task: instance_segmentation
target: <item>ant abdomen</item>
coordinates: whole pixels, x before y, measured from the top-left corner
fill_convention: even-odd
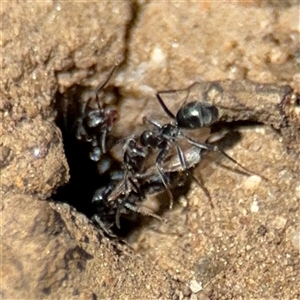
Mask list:
[[[219,116],[218,110],[215,106],[207,105],[197,101],[193,101],[186,104],[180,108],[176,115],[176,119],[177,121],[178,127],[185,129],[197,129],[203,127],[209,126],[213,123],[218,120]]]

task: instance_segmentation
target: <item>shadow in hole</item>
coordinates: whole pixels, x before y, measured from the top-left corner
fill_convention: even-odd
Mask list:
[[[79,212],[83,213],[89,217],[93,214],[93,208],[91,204],[91,201],[94,191],[101,186],[105,186],[109,182],[109,178],[103,175],[99,175],[97,168],[97,164],[89,158],[90,145],[86,143],[77,140],[75,136],[75,129],[76,121],[81,112],[78,94],[79,96],[82,91],[80,87],[69,89],[64,95],[57,93],[56,98],[56,106],[57,114],[56,123],[61,130],[63,139],[65,153],[70,169],[70,180],[68,184],[59,188],[56,194],[52,196],[52,200],[67,203],[76,208]]]

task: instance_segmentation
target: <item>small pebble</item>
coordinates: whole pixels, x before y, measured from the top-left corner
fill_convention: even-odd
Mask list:
[[[201,291],[203,289],[201,281],[200,283],[195,280],[191,280],[190,284],[190,288],[193,293],[197,293]]]
[[[273,219],[272,224],[277,230],[281,230],[284,229],[287,223],[287,219],[281,216],[277,216]]]
[[[260,176],[256,175],[251,175],[253,176],[248,177],[244,182],[243,184],[246,189],[250,190],[254,189],[258,187],[262,180]]]
[[[160,65],[164,65],[166,62],[166,55],[162,50],[160,47],[155,47],[152,52],[151,55],[151,61],[153,64]]]
[[[295,249],[299,251],[300,251],[300,230],[296,230],[292,235],[291,238],[292,244]]]
[[[295,189],[295,195],[299,200],[300,198],[300,185],[298,185]]]
[[[251,212],[255,213],[259,211],[259,208],[258,203],[255,199],[252,204],[250,210],[251,208]]]

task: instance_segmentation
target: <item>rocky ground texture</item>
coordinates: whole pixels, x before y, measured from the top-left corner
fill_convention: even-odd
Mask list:
[[[1,54],[0,102],[1,124],[0,146],[1,190],[1,299],[250,299],[299,299],[300,260],[299,256],[300,244],[299,206],[300,194],[299,172],[300,136],[300,101],[297,97],[284,99],[280,86],[289,85],[295,94],[300,91],[299,1],[240,1],[221,3],[210,1],[203,2],[100,1],[96,3],[53,1],[24,3],[4,1],[1,5]],[[55,123],[56,115],[64,113],[61,105],[57,105],[58,97],[76,86],[96,86],[107,78],[109,72],[116,63],[120,64],[109,84],[118,88],[118,108],[121,117],[114,130],[123,137],[137,128],[145,115],[158,119],[163,117],[155,97],[155,91],[184,88],[196,81],[218,81],[231,91],[215,104],[225,107],[221,118],[225,121],[240,120],[260,121],[256,126],[240,126],[239,140],[225,151],[246,167],[265,177],[243,175],[220,165],[231,165],[224,158],[215,156],[195,169],[195,177],[202,175],[215,207],[210,206],[202,190],[194,183],[184,197],[180,197],[173,210],[166,210],[163,216],[168,223],[151,220],[133,231],[125,243],[110,239],[95,228],[86,217],[67,204],[48,201],[57,190],[69,181],[69,167],[65,155],[61,131]],[[245,93],[239,89],[241,82],[247,86],[249,80],[262,84],[273,84],[276,88],[259,91],[250,88]],[[234,95],[243,102],[244,110],[237,106]],[[166,202],[168,196],[162,195],[159,201]]]

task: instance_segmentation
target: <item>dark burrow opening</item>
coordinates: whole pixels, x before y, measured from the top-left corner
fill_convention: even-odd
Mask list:
[[[103,174],[99,174],[99,164],[91,160],[89,155],[91,150],[91,144],[84,141],[81,141],[76,138],[76,128],[78,119],[82,113],[81,109],[82,105],[82,95],[86,92],[86,88],[79,86],[74,86],[65,92],[56,94],[55,108],[57,112],[56,123],[62,133],[64,148],[65,153],[70,170],[70,180],[66,185],[59,187],[56,193],[52,195],[51,199],[58,202],[66,203],[73,207],[79,212],[85,215],[91,220],[97,211],[97,206],[91,202],[95,191],[100,188],[108,186],[112,182],[110,171],[117,171],[122,169],[121,163],[113,157],[109,153],[104,155],[101,161],[107,159],[110,164],[109,169]],[[120,214],[120,228],[113,224],[109,231],[121,238],[125,238],[130,235],[132,231],[153,221],[152,216],[147,216],[127,210],[125,214]],[[179,196],[187,192],[189,184],[188,179],[185,185],[173,190],[175,203]],[[103,92],[114,94],[115,99],[121,99],[116,88],[108,88]],[[154,213],[161,216],[168,207],[168,203],[161,205],[159,211]],[[109,142],[113,143],[123,137],[117,137],[112,135]],[[109,219],[114,223],[114,215]],[[117,106],[117,102],[112,104]],[[100,212],[99,217],[102,217]]]
[[[57,191],[52,197],[54,201],[66,203],[73,207],[79,212],[86,215],[90,220],[96,211],[95,204],[92,203],[92,199],[95,192],[98,188],[108,186],[111,179],[107,172],[100,174],[98,166],[96,162],[90,159],[89,154],[91,150],[91,145],[85,141],[81,141],[76,138],[76,130],[77,122],[82,114],[82,97],[88,90],[81,86],[73,86],[62,94],[58,92],[56,95],[55,108],[57,112],[56,123],[62,133],[65,154],[70,170],[70,180],[66,185],[59,187]],[[121,218],[121,230],[113,226],[112,231],[120,237],[123,237],[130,233],[134,221]],[[112,160],[107,154],[107,158],[111,164],[110,169],[120,169],[120,162]],[[113,89],[109,89],[108,93],[116,94],[117,97],[118,90]],[[137,218],[134,222],[140,222]]]
[[[90,149],[90,144],[77,139],[75,132],[76,122],[81,113],[81,101],[80,96],[83,92],[83,88],[79,86],[70,89],[63,94],[57,93],[56,98],[56,103],[57,117],[56,122],[61,130],[63,138],[65,153],[70,169],[70,180],[68,184],[59,188],[56,194],[52,196],[52,200],[67,203],[91,219],[97,210],[92,202],[93,195],[98,188],[108,186],[110,183],[111,179],[107,172],[100,174],[96,163],[90,159],[89,155]],[[213,125],[211,128],[212,133],[226,131],[226,136],[215,143],[225,150],[231,147],[240,140],[241,136],[238,131],[239,127],[258,125],[257,123],[249,122],[234,122],[228,123],[220,122]],[[125,238],[130,235],[132,231],[151,222],[154,218],[137,213],[130,212],[120,216],[120,229],[115,225],[111,228],[112,232],[121,238]],[[174,196],[175,204],[177,199],[188,192],[190,184],[192,180],[186,177],[184,184],[172,190]],[[121,162],[112,159],[108,154],[107,159],[112,161],[109,171],[121,169]],[[160,209],[156,214],[163,216],[164,211],[168,210],[169,201],[164,201],[160,207]],[[116,94],[116,98],[120,98],[116,89],[108,91]],[[164,194],[158,198],[168,199],[167,195]]]

